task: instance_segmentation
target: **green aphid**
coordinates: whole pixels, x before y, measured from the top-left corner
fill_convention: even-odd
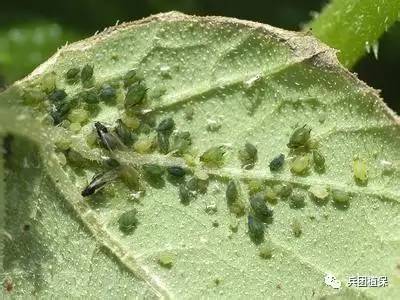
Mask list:
[[[98,104],[100,100],[100,99],[96,93],[92,90],[88,91],[86,91],[81,94],[82,99],[87,103],[90,105],[94,104]]]
[[[101,88],[99,93],[100,99],[106,102],[115,100],[116,96],[116,92],[115,88],[108,84],[104,84]]]
[[[127,234],[132,233],[136,228],[139,222],[137,218],[137,211],[136,209],[132,209],[125,212],[121,214],[118,220],[119,229],[124,233]]]
[[[142,166],[143,171],[149,176],[153,178],[158,178],[162,176],[165,170],[164,169],[164,168],[158,165],[154,164],[146,164]]]
[[[121,180],[125,183],[128,188],[134,190],[139,190],[141,186],[140,185],[140,176],[138,171],[133,167],[126,165],[120,167],[120,176]]]
[[[170,150],[170,146],[169,135],[161,132],[158,132],[157,135],[157,140],[158,146],[160,153],[167,154],[169,151]]]
[[[292,229],[292,231],[295,237],[300,237],[302,233],[302,226],[300,222],[296,219],[294,219],[291,225]]]
[[[293,188],[291,184],[282,184],[278,186],[275,189],[277,193],[280,197],[285,198],[289,197],[292,193],[293,192]]]
[[[304,207],[305,205],[305,197],[304,195],[299,193],[295,193],[290,196],[290,202],[289,206],[292,208],[298,209]]]
[[[175,123],[173,119],[170,117],[164,118],[166,119],[161,120],[157,127],[157,131],[164,134],[171,134],[175,127]]]
[[[85,83],[92,79],[94,71],[92,66],[88,64],[87,64],[82,68],[81,75],[81,79],[82,83]]]
[[[296,129],[295,129],[291,136],[288,144],[286,145],[290,148],[296,148],[305,146],[310,137],[311,129],[306,125],[302,126],[304,127],[300,127]]]
[[[68,82],[72,83],[77,81],[79,78],[80,69],[75,67],[76,68],[72,68],[67,71],[65,76]]]
[[[273,250],[272,246],[268,243],[263,243],[259,249],[259,256],[264,259],[268,259],[272,258]]]
[[[133,70],[128,71],[123,77],[124,86],[127,87],[138,81],[139,81],[139,79],[137,75],[137,70],[135,69],[131,69]]]
[[[117,121],[117,125],[114,130],[117,135],[125,145],[130,146],[136,141],[135,138],[135,137],[127,126],[123,123],[121,119],[118,119]]]
[[[186,172],[187,171],[183,168],[178,166],[171,166],[166,168],[169,174],[175,177],[181,177],[185,176]]]
[[[227,186],[226,193],[226,197],[228,204],[229,205],[233,203],[238,199],[239,193],[238,194],[238,189],[234,180],[230,180]]]
[[[265,200],[264,194],[262,193],[258,193],[250,197],[250,204],[252,209],[254,213],[259,219],[263,221],[267,220],[273,216],[273,211],[267,207]]]
[[[313,160],[315,168],[317,171],[321,171],[325,170],[325,158],[321,153],[321,152],[317,150],[313,150]]]
[[[48,97],[50,101],[54,103],[59,102],[63,100],[67,97],[67,93],[62,89],[55,89],[50,93]]]
[[[248,214],[248,224],[249,234],[252,238],[256,240],[260,240],[262,239],[264,235],[265,225],[256,217],[250,214],[249,216]]]
[[[356,158],[353,162],[353,167],[354,177],[356,181],[362,184],[363,184],[367,183],[368,179],[368,175],[367,164],[365,160],[357,159]]]
[[[200,157],[200,161],[204,163],[207,167],[221,167],[224,163],[224,155],[226,151],[224,146],[213,146],[204,152]]]
[[[135,82],[129,87],[125,97],[125,108],[128,110],[139,104],[141,104],[145,97],[148,89],[146,87],[142,82]]]
[[[346,204],[350,201],[350,197],[348,193],[344,191],[337,189],[333,189],[332,192],[332,197],[333,201],[334,201],[339,204]]]
[[[160,254],[157,261],[160,266],[168,269],[172,268],[172,267],[175,262],[176,257],[173,253],[169,252],[165,252]]]
[[[256,147],[252,144],[250,143],[246,143],[244,149],[239,150],[239,159],[241,162],[243,168],[248,169],[252,169],[257,161],[258,159],[258,151]]]
[[[172,147],[178,154],[182,154],[185,153],[192,143],[192,140],[189,132],[185,131],[186,132],[178,132],[173,134],[172,139]]]
[[[307,155],[301,155],[296,157],[295,157],[291,163],[290,168],[291,172],[294,174],[298,175],[302,175],[306,174],[309,170],[310,166],[310,157]]]
[[[279,171],[283,167],[285,160],[285,156],[284,154],[280,154],[274,158],[269,164],[270,171],[272,172]]]
[[[262,180],[254,179],[250,179],[252,180],[248,180],[247,183],[248,191],[249,195],[252,195],[258,192],[261,192],[264,188],[265,184]]]

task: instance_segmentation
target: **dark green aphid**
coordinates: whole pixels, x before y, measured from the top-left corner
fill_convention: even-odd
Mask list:
[[[125,88],[126,87],[127,87],[138,81],[140,79],[137,77],[137,73],[136,69],[134,69],[129,71],[124,75],[123,79]]]
[[[100,100],[96,93],[93,91],[86,91],[82,93],[82,97],[86,103],[91,104],[95,104],[99,103],[99,99]]]
[[[239,150],[239,158],[241,162],[243,168],[248,169],[249,169],[253,168],[258,158],[258,151],[256,147],[252,144],[250,143],[246,143],[244,149]]]
[[[265,226],[264,225],[258,218],[252,215],[248,215],[248,227],[250,236],[255,239],[258,240],[262,239],[264,235]]]
[[[184,168],[177,166],[171,166],[166,168],[169,174],[175,177],[181,177],[185,176],[186,172]]]
[[[191,137],[189,132],[185,131],[186,132],[179,132],[173,135],[172,139],[173,149],[178,152],[177,153],[181,154],[185,152],[190,146],[192,143]]]
[[[203,194],[207,192],[208,184],[208,180],[203,180],[194,176],[190,178],[187,183],[187,187],[191,192],[196,193],[198,192],[199,193]]]
[[[214,146],[205,151],[200,157],[200,161],[204,163],[206,166],[211,167],[220,167],[223,165],[224,161],[225,147],[223,146]]]
[[[186,184],[187,183],[183,183],[179,185],[179,194],[180,202],[183,204],[188,204],[193,196],[193,194],[188,188]]]
[[[73,82],[77,81],[79,77],[80,69],[78,68],[72,68],[68,70],[66,74],[66,78],[68,82]]]
[[[169,134],[172,132],[175,127],[175,123],[173,119],[170,117],[169,117],[162,120],[157,127],[157,131],[162,133]]]
[[[137,211],[136,209],[132,209],[127,211],[120,215],[120,216],[118,220],[119,229],[126,234],[128,234],[134,231],[139,223],[137,217]]]
[[[316,169],[321,171],[325,169],[325,159],[323,155],[317,150],[313,150],[313,161]]]
[[[162,176],[164,172],[164,168],[161,167],[161,166],[154,164],[146,164],[142,166],[142,167],[144,171],[148,176],[155,177],[160,177]]]
[[[167,134],[161,133],[163,132],[158,132],[157,135],[157,140],[159,149],[161,153],[166,154],[169,152],[170,146],[169,135]]]
[[[272,172],[280,170],[283,166],[285,160],[285,156],[284,154],[280,154],[277,156],[270,162],[269,167]]]
[[[93,177],[91,182],[88,185],[81,193],[82,196],[85,197],[93,194],[97,191],[102,188],[107,184],[111,182],[116,179],[119,175],[119,174],[118,170],[114,169],[107,172],[98,174]]]
[[[116,136],[109,132],[107,128],[102,124],[99,122],[95,122],[95,126],[98,136],[99,137],[101,142],[104,147],[111,151],[117,148],[121,148],[120,149],[124,148],[124,146],[117,136]]]
[[[81,81],[84,83],[90,80],[93,76],[93,67],[91,65],[87,64],[82,68],[81,75]]]
[[[293,188],[291,184],[282,184],[277,191],[279,196],[283,198],[287,198],[288,197],[292,194]]]
[[[307,127],[307,125],[302,126],[304,127],[300,127],[296,129],[295,129],[291,136],[288,144],[286,145],[290,148],[296,148],[304,146],[310,138],[311,128]]]
[[[237,200],[238,196],[238,190],[235,182],[233,181],[235,180],[230,180],[227,186],[226,192],[226,196],[228,204],[231,204]]]
[[[59,102],[66,98],[67,97],[67,93],[62,89],[55,89],[55,90],[51,92],[49,96],[49,100],[53,102]]]
[[[128,127],[123,123],[121,119],[118,119],[117,121],[117,125],[115,129],[115,132],[117,135],[125,145],[130,146],[135,142],[134,137]]]
[[[56,102],[51,113],[50,113],[54,121],[55,126],[56,125],[62,122],[65,118],[68,113],[77,103],[78,102],[74,99],[72,100],[66,101]]]
[[[337,189],[333,189],[335,190],[332,190],[332,198],[336,203],[341,204],[346,204],[350,201],[350,197],[348,193],[342,190]]]
[[[130,109],[135,106],[141,103],[144,99],[146,95],[147,90],[148,90],[144,84],[140,82],[135,82],[137,83],[134,83],[129,87],[125,97],[125,107],[126,109]]]
[[[115,99],[116,97],[116,92],[115,88],[108,84],[106,84],[101,87],[99,95],[102,100],[108,102],[106,101],[111,101]]]
[[[258,193],[250,197],[250,204],[256,216],[260,218],[260,219],[264,221],[269,218],[273,217],[273,211],[267,207],[264,197],[263,193]]]
[[[300,194],[292,194],[290,198],[290,204],[289,204],[291,208],[301,208],[305,206],[305,199],[304,195]]]

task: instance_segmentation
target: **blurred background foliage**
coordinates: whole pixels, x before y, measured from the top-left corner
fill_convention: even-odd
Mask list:
[[[175,10],[190,14],[203,15],[219,15],[256,21],[291,30],[300,30],[317,12],[321,10],[328,0],[279,0],[249,0],[245,1],[231,0],[79,0],[60,1],[48,0],[19,0],[15,1],[3,0],[0,7],[0,87],[5,86],[26,75],[55,52],[58,47],[89,36],[106,27],[114,25],[117,21],[122,22],[130,21],[145,17],[151,14]],[[399,113],[400,107],[398,82],[400,71],[400,24],[397,24],[382,36],[379,42],[379,54],[377,60],[372,53],[366,55],[353,69],[359,76],[363,80],[375,88],[382,90],[382,95],[389,106]]]

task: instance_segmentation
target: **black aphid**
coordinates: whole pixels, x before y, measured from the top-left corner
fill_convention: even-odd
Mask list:
[[[72,68],[68,70],[66,74],[66,78],[68,82],[74,82],[78,80],[80,69],[78,68]]]
[[[184,168],[177,166],[171,166],[166,168],[169,174],[175,177],[181,177],[185,176],[186,172]]]
[[[101,89],[99,94],[100,98],[104,101],[110,101],[115,99],[116,97],[116,90],[110,85],[106,84],[104,85],[103,85]]]
[[[272,171],[272,172],[280,170],[283,166],[285,160],[285,156],[284,154],[280,154],[274,158],[269,164],[270,171]]]
[[[160,132],[168,134],[170,134],[173,130],[175,126],[175,124],[174,120],[170,117],[169,117],[162,120],[157,127],[157,131]]]
[[[168,134],[165,134],[161,132],[158,132],[157,135],[157,140],[159,151],[164,154],[166,154],[169,152],[170,146],[170,142],[169,140],[170,138]]]
[[[98,174],[93,177],[91,182],[88,185],[80,194],[84,197],[91,195],[97,191],[102,188],[107,184],[111,182],[116,179],[119,175],[119,171],[115,169],[110,171],[103,173]]]
[[[239,158],[241,162],[243,168],[248,169],[252,169],[257,161],[258,159],[258,151],[256,147],[252,144],[250,143],[246,143],[244,149],[239,150]]]
[[[256,217],[252,215],[248,215],[248,227],[250,236],[256,240],[259,240],[263,238],[264,234],[265,227],[263,223]]]
[[[95,122],[95,127],[98,135],[103,146],[109,150],[113,150],[117,148],[123,148],[124,146],[117,136],[114,135],[108,131],[108,130],[104,125],[99,122]]]
[[[50,101],[54,102],[58,102],[61,101],[67,97],[67,93],[62,89],[55,89],[55,90],[51,92],[49,96],[48,96]]]
[[[83,83],[88,81],[92,78],[93,74],[93,67],[91,65],[87,64],[82,68],[81,75],[81,80]]]
[[[125,125],[121,119],[118,119],[117,121],[117,125],[115,128],[115,132],[124,144],[128,146],[132,145],[135,141],[136,136],[132,134],[132,133],[129,128]]]
[[[273,211],[267,207],[264,197],[265,196],[261,193],[255,193],[257,194],[251,196],[250,199],[250,204],[256,216],[258,217],[263,221],[273,216]]]

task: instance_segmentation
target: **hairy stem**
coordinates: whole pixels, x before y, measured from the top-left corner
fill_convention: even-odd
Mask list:
[[[328,45],[339,50],[338,57],[342,64],[350,69],[364,54],[372,49],[377,57],[377,41],[382,34],[390,28],[400,17],[400,0],[332,0],[323,10],[311,23],[307,25],[308,29],[312,30],[313,34]]]

